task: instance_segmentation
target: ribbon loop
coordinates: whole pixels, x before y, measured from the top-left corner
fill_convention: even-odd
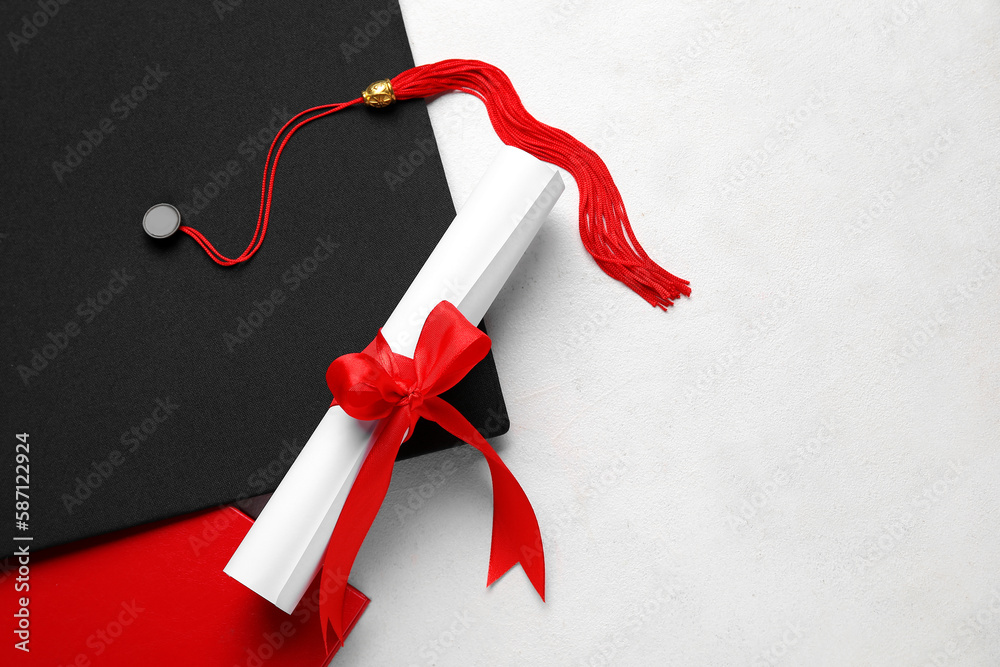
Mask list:
[[[334,530],[324,558],[321,589],[328,594],[320,601],[320,614],[325,642],[328,623],[343,642],[343,609],[347,579],[358,552],[383,501],[391,479],[393,465],[401,445],[421,417],[437,422],[447,431],[481,451],[489,464],[494,494],[493,532],[487,586],[519,562],[544,601],[544,556],[536,517],[526,494],[498,455],[480,434],[454,407],[438,396],[461,380],[490,350],[490,338],[469,322],[450,302],[442,301],[429,314],[420,333],[413,359],[393,353],[381,333],[362,353],[344,355],[331,363],[326,375],[336,405],[341,405],[350,416],[365,420],[380,419],[371,449],[359,471]]]
[[[457,309],[447,301],[443,301],[431,311],[420,334],[413,358],[416,374],[425,394],[437,395],[453,387],[487,355],[492,345],[489,337],[466,320]]]
[[[337,403],[352,417],[362,420],[372,420],[387,417],[405,393],[401,391],[399,385],[376,359],[364,353],[357,353],[343,356],[332,362],[327,372],[327,381]]]

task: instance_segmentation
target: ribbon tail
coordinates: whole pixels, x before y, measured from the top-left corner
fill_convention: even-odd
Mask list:
[[[536,517],[529,500],[518,482],[499,456],[476,429],[451,405],[438,397],[427,397],[421,409],[422,415],[434,421],[451,433],[481,452],[489,463],[494,493],[494,510],[492,542],[487,586],[491,585],[519,562],[540,597],[544,600],[545,575],[544,556],[541,536]]]
[[[380,508],[390,483],[394,462],[409,423],[408,410],[395,410],[377,426],[374,444],[362,465],[346,500],[326,550],[322,567],[319,606],[319,612],[325,646],[329,648],[327,641],[327,625],[331,625],[341,645],[345,639],[343,611],[348,577],[358,552]]]

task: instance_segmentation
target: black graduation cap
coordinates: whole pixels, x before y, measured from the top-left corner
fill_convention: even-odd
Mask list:
[[[238,267],[222,270],[181,235],[157,242],[139,224],[150,205],[169,201],[225,254],[239,254],[254,223],[267,146],[283,123],[297,111],[333,100],[354,98],[370,82],[413,65],[398,4],[376,3],[188,1],[157,5],[116,0],[98,3],[15,0],[0,10],[0,24],[11,31],[0,72],[4,177],[0,186],[0,271],[3,279],[4,333],[3,431],[11,441],[1,452],[8,488],[15,482],[14,434],[27,433],[30,507],[27,534],[42,548],[272,491],[332,400],[323,373],[332,359],[363,348],[386,319],[455,215],[423,100],[411,100],[377,111],[359,105],[337,113],[337,123],[314,123],[297,133],[295,149],[284,154],[273,202],[266,250]],[[501,435],[509,426],[493,358],[487,357],[446,398],[487,435]],[[454,439],[425,421],[402,451],[403,457],[452,445]],[[4,521],[1,553],[12,553],[12,521]]]

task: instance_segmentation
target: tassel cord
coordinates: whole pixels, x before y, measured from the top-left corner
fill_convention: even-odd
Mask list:
[[[680,295],[689,296],[691,292],[688,282],[666,271],[651,259],[635,236],[621,196],[606,165],[596,153],[564,131],[542,123],[527,112],[509,79],[500,69],[481,61],[452,59],[411,68],[391,79],[392,91],[398,100],[433,97],[453,90],[474,95],[484,103],[493,127],[502,141],[567,171],[577,183],[579,194],[579,232],[584,246],[605,273],[626,285],[653,306],[666,310]],[[267,231],[278,161],[290,138],[304,125],[363,101],[361,96],[349,102],[313,107],[297,114],[279,130],[269,149],[262,180],[260,209],[254,234],[246,249],[236,258],[225,257],[196,229],[186,226],[179,228],[193,238],[217,264],[231,266],[250,259],[261,246]]]

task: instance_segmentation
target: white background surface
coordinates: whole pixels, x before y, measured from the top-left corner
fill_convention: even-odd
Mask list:
[[[586,254],[577,235],[577,195],[573,182],[487,317],[513,426],[495,445],[532,499],[546,541],[548,602],[542,603],[518,568],[486,590],[492,504],[487,465],[466,448],[403,462],[353,572],[352,582],[373,599],[334,665],[1000,665],[1000,530],[997,525],[1000,238],[997,229],[1000,5],[982,0],[958,3],[911,0],[800,3],[726,0],[617,3],[565,0],[482,3],[404,0],[403,13],[417,64],[453,57],[479,58],[505,69],[533,114],[599,151],[618,183],[640,240],[653,258],[692,283],[693,295],[664,314],[603,274]],[[500,145],[478,100],[454,93],[429,105],[456,204],[461,206]],[[455,471],[418,506],[414,492],[442,467]]]

